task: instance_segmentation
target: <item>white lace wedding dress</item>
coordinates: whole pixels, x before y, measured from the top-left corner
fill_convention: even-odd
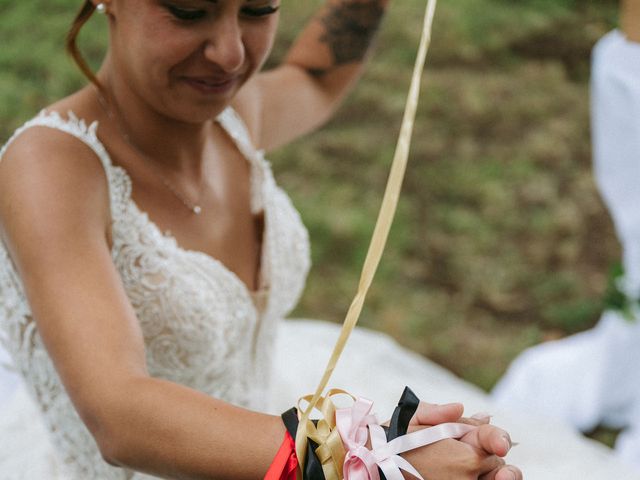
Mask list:
[[[16,132],[16,136],[30,127],[56,128],[74,136],[92,148],[105,168],[109,184],[113,232],[113,258],[144,332],[150,374],[175,381],[236,404],[277,413],[290,407],[301,394],[312,392],[338,334],[338,326],[316,321],[281,321],[294,306],[302,290],[309,265],[308,235],[287,196],[276,186],[268,162],[251,145],[245,127],[230,108],[217,119],[252,165],[252,205],[255,213],[264,212],[265,220],[260,292],[250,293],[241,281],[216,260],[204,254],[180,248],[175,239],[159,230],[131,199],[131,182],[123,169],[112,164],[108,154],[96,136],[97,124],[88,125],[72,116],[66,119],[55,113],[43,113]],[[0,480],[142,480],[150,476],[108,466],[102,460],[94,442],[74,410],[46,352],[29,311],[21,283],[4,248],[0,244],[0,337],[23,381],[5,373],[0,378],[0,438]],[[434,402],[465,401],[469,412],[482,411],[494,413],[496,422],[508,428],[519,445],[509,460],[522,467],[527,478],[539,480],[572,479],[636,479],[640,477],[612,458],[607,448],[584,439],[550,421],[497,410],[489,402],[485,394],[428,361],[401,348],[384,335],[356,329],[331,383],[376,400],[378,413],[388,416],[404,385],[409,385],[424,399]]]
[[[303,288],[310,261],[307,233],[287,196],[275,185],[268,162],[252,147],[245,126],[230,107],[219,116],[218,121],[251,164],[252,211],[256,214],[264,211],[264,225],[260,291],[253,296],[243,282],[216,260],[205,254],[180,248],[173,237],[162,232],[131,199],[131,181],[123,169],[112,164],[108,154],[96,135],[98,124],[87,125],[70,114],[66,121],[57,113],[42,113],[16,132],[13,138],[32,128],[41,127],[58,129],[74,136],[92,149],[104,167],[109,186],[113,244],[112,256],[144,334],[147,365],[151,375],[185,385],[230,402],[253,409],[262,408],[270,376],[277,319],[283,318],[296,303]],[[0,325],[5,345],[37,404],[59,455],[59,468],[66,469],[70,478],[116,480],[137,479],[143,476],[107,465],[101,458],[94,441],[76,413],[59,379],[37,331],[18,276],[5,249],[0,247]]]

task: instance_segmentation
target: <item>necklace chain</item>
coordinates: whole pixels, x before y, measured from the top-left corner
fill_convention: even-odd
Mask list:
[[[152,163],[148,156],[143,153],[131,139],[128,133],[125,131],[117,113],[113,113],[108,101],[99,90],[97,93],[99,102],[101,106],[111,121],[114,122],[125,142],[143,158],[145,159],[148,164]],[[157,178],[162,182],[163,186],[169,190],[186,208],[194,214],[198,215],[202,212],[202,208],[198,201],[195,203],[190,201],[163,175],[156,169],[150,169]]]

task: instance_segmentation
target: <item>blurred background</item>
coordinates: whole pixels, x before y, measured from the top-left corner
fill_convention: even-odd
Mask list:
[[[531,345],[587,329],[599,319],[610,268],[621,255],[612,226],[592,179],[589,116],[590,51],[597,40],[617,24],[617,0],[440,0],[404,192],[385,256],[365,307],[361,324],[384,332],[484,389],[490,389],[519,352]],[[355,290],[384,187],[398,132],[421,27],[425,0],[394,0],[366,75],[336,117],[322,130],[270,155],[278,181],[291,195],[311,232],[314,265],[305,294],[294,315],[341,322]],[[14,129],[52,101],[77,89],[86,82],[63,51],[64,35],[81,0],[0,0],[0,145]],[[282,29],[270,63],[276,64],[320,0],[283,0]],[[104,50],[106,36],[104,19],[94,18],[80,39],[83,52],[96,69]],[[594,437],[611,444],[613,432],[596,431]]]

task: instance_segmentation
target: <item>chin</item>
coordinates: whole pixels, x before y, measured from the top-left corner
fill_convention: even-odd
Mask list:
[[[227,103],[226,105],[219,107],[215,109],[209,109],[205,111],[199,110],[196,112],[185,113],[178,118],[177,119],[185,123],[192,124],[202,124],[215,118],[229,105]]]
[[[195,102],[192,100],[189,101],[179,100],[171,102],[172,105],[165,105],[165,108],[160,107],[159,112],[170,118],[174,119],[181,122],[192,124],[199,124],[204,123],[216,117],[229,106],[233,97],[227,99],[217,99],[214,101],[201,101]]]
[[[162,110],[169,116],[183,122],[196,124],[205,122],[216,117],[229,106],[239,90],[241,83],[239,82],[234,88],[221,93],[217,92],[204,94],[197,92],[181,89],[175,92],[164,104]]]

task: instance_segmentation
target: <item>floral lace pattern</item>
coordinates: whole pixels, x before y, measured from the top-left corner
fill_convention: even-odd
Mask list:
[[[173,237],[163,233],[131,199],[131,181],[125,170],[112,164],[108,153],[97,137],[97,122],[88,125],[70,113],[66,120],[54,112],[43,112],[19,129],[0,152],[0,160],[10,142],[27,129],[36,126],[54,128],[72,135],[92,148],[104,167],[109,185],[113,237],[112,256],[144,334],[148,368],[151,375],[179,383],[241,406],[259,410],[268,386],[277,324],[295,305],[302,291],[310,263],[308,235],[288,197],[275,183],[270,166],[262,153],[253,147],[243,121],[228,107],[217,119],[251,165],[252,211],[265,214],[261,274],[265,287],[263,308],[258,308],[245,284],[219,261],[204,253],[181,248]],[[109,466],[103,461],[93,439],[73,408],[36,328],[19,278],[4,246],[0,242],[0,339],[9,351],[41,410],[59,455],[58,462],[71,479],[138,480],[152,477]]]

